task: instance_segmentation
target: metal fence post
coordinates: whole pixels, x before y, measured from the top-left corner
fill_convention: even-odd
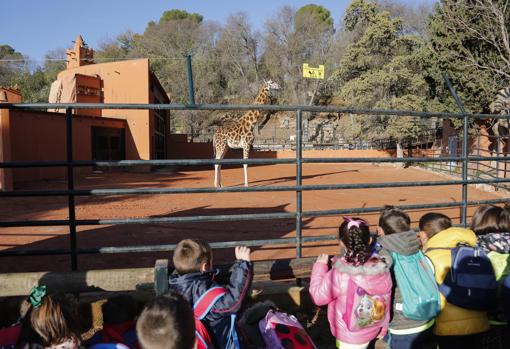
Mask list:
[[[462,200],[461,219],[461,223],[464,227],[467,226],[467,194],[468,186],[467,188],[468,170],[468,142],[468,134],[469,118],[466,112],[462,102],[460,98],[454,89],[446,73],[444,73],[443,78],[447,85],[450,92],[454,98],[456,103],[460,110],[463,115],[463,141],[462,156],[463,160],[462,173]]]
[[[74,168],[72,163],[73,161],[73,141],[72,108],[66,108],[66,137],[67,145],[66,143],[67,161],[67,181],[68,185],[67,188],[70,192],[74,190]],[[74,271],[78,269],[77,252],[76,223],[75,204],[74,194],[68,193],[68,202],[69,224],[70,241],[71,259],[71,269]]]
[[[189,53],[186,57],[187,64],[187,68],[188,88],[188,103],[191,105],[195,105],[194,87],[193,83],[192,62],[192,57]]]
[[[302,258],[302,192],[301,188],[302,184],[302,111],[298,109],[296,117],[296,186],[298,187],[296,190],[296,258]]]
[[[158,259],[155,264],[154,273],[154,288],[156,296],[158,296],[168,291],[169,286],[168,281],[168,259]]]

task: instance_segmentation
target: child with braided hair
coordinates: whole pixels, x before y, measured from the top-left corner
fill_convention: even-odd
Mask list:
[[[368,223],[364,220],[356,217],[343,217],[343,221],[339,228],[339,237],[341,256],[332,258],[332,268],[328,270],[329,255],[321,254],[314,265],[312,271],[309,292],[315,304],[320,306],[328,304],[328,317],[331,331],[336,340],[337,348],[348,349],[365,349],[373,339],[384,337],[387,331],[390,315],[390,306],[392,283],[389,269],[391,262],[370,251],[371,240]]]

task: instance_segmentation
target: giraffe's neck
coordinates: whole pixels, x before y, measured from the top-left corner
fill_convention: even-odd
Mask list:
[[[261,110],[252,110],[247,112],[241,117],[240,121],[246,125],[253,129],[254,125],[258,122],[262,115]],[[270,104],[271,102],[268,91],[268,88],[264,87],[259,92],[259,93],[255,99],[254,104]]]

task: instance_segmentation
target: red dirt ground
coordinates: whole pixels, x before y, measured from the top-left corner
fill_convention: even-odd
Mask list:
[[[291,212],[295,210],[296,194],[292,192],[271,192],[267,193],[241,193],[104,196],[77,197],[77,219],[178,216],[257,213]],[[210,242],[288,237],[295,236],[295,221],[291,219],[269,221],[219,222],[78,227],[78,243],[80,247],[151,245],[177,243],[181,238],[193,237],[202,238]],[[372,207],[386,204],[401,205],[459,201],[461,197],[461,186],[439,186],[431,187],[399,188],[317,191],[303,193],[303,210],[322,210],[355,207]],[[303,168],[303,184],[361,183],[444,180],[444,178],[426,171],[414,168],[399,168],[366,164],[305,164]],[[210,187],[213,182],[213,169],[186,169],[176,171],[162,171],[150,173],[111,173],[92,174],[76,178],[77,188]],[[47,197],[43,198],[1,198],[0,221],[48,219],[64,219],[68,218],[67,197]],[[21,228],[0,228],[0,249],[28,249],[69,248],[68,227],[25,227]],[[146,267],[153,266],[156,258],[170,258],[171,253],[138,253],[134,254],[98,255],[80,255],[79,260],[79,269]],[[65,271],[70,269],[69,256],[39,256],[35,257],[0,257],[0,272],[38,271],[43,270]],[[250,186],[294,184],[295,165],[269,165],[265,166],[251,166],[249,170]],[[341,217],[304,218],[303,236],[335,234]],[[270,259],[295,257],[295,249],[291,246],[263,246],[254,248],[254,259]],[[225,186],[242,186],[242,167],[222,169],[222,178]],[[336,242],[307,244],[303,252],[305,256],[314,256],[321,252],[336,253]],[[500,194],[488,193],[469,187],[468,194],[470,200],[501,198]],[[20,189],[49,188],[65,188],[66,181],[52,181],[28,185]],[[233,260],[233,252],[229,250],[215,250],[215,262],[224,263]],[[460,208],[442,210],[458,223]],[[416,228],[419,217],[427,210],[409,212]],[[374,226],[377,222],[377,214],[363,216]]]

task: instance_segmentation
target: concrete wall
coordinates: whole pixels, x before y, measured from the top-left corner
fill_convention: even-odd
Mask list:
[[[7,109],[0,109],[0,162],[7,162],[12,161],[11,152],[11,136],[10,132],[11,124],[11,112]],[[12,169],[0,168],[0,190],[5,191],[12,190],[13,184]],[[2,96],[2,101],[12,103],[21,103],[21,95],[19,91],[0,87],[0,93]]]
[[[45,161],[66,160],[66,117],[61,113],[50,113],[35,111],[14,110],[10,112],[10,145],[11,161]],[[96,126],[118,128],[126,128],[126,122],[121,120],[74,115],[73,120],[73,156],[75,160],[92,160],[92,148],[91,127]],[[23,182],[66,177],[66,168],[38,167],[33,168],[13,169],[14,186]],[[90,171],[86,168],[76,168],[76,172]],[[129,133],[126,129],[126,139]]]
[[[172,134],[168,146],[168,157],[171,159],[212,159],[214,155],[212,142],[202,143],[187,142],[187,134]],[[395,151],[369,150],[349,150],[341,149],[335,150],[331,149],[325,150],[309,150],[303,149],[303,157],[317,158],[322,157],[326,158],[343,157],[347,158],[352,157],[395,157]],[[250,158],[295,158],[295,152],[288,150],[271,151],[255,150],[250,153]],[[242,149],[229,149],[225,158],[242,158]]]

